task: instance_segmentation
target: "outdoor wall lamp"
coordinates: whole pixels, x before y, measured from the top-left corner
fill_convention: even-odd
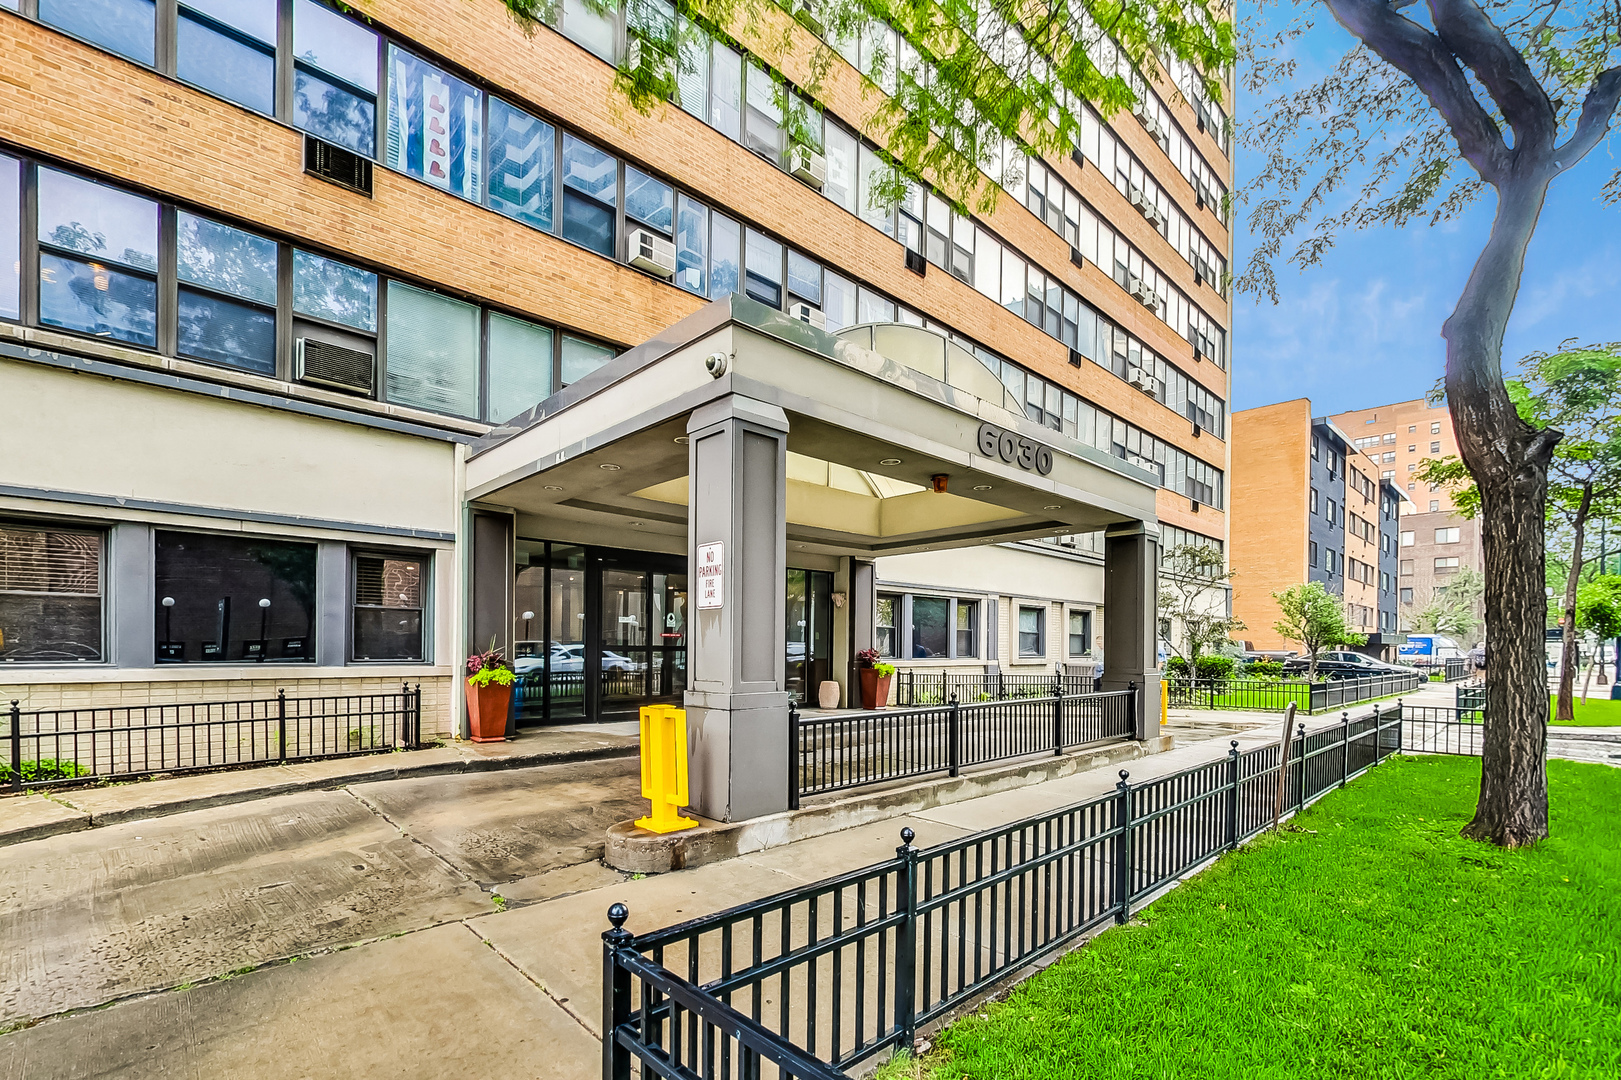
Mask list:
[[[272,602],[267,598],[262,598],[258,603],[261,613],[261,629],[259,654],[258,658],[259,662],[263,662],[267,652],[267,635],[268,613]]]

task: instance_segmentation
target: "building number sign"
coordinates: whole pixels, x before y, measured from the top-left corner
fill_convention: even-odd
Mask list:
[[[1021,436],[982,422],[978,431],[978,450],[983,456],[999,459],[1027,470],[1033,470],[1044,476],[1051,472],[1053,465],[1053,451],[1049,447],[1035,443]]]
[[[724,574],[723,543],[718,541],[697,545],[697,563],[698,595],[696,607],[700,609],[714,609],[723,607]]]

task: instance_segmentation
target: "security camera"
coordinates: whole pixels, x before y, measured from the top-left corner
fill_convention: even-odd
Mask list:
[[[728,357],[726,353],[717,352],[708,356],[705,361],[706,369],[712,377],[717,379],[723,376],[728,368]]]

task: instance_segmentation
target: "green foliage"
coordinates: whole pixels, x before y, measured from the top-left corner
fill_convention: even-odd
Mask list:
[[[1484,594],[1485,581],[1483,573],[1465,566],[1448,578],[1446,585],[1436,587],[1434,595],[1427,605],[1412,616],[1411,632],[1421,633],[1437,633],[1453,637],[1463,642],[1472,642],[1480,622],[1477,612],[1477,605]]]
[[[1621,575],[1604,575],[1579,586],[1576,610],[1576,627],[1601,639],[1621,638]]]
[[[1318,653],[1339,645],[1360,645],[1366,642],[1366,635],[1351,632],[1343,601],[1327,591],[1321,582],[1313,581],[1296,585],[1270,594],[1279,606],[1280,618],[1274,624],[1274,631],[1287,640],[1300,644],[1309,657],[1307,679],[1315,679]]]
[[[1245,667],[1243,674],[1247,677],[1265,679],[1280,679],[1283,673],[1283,666],[1282,661],[1258,659],[1250,661]]]
[[[1190,666],[1187,660],[1180,656],[1174,656],[1167,658],[1163,668],[1164,673],[1168,676],[1180,678],[1185,678],[1189,675]]]
[[[1244,622],[1228,615],[1225,592],[1236,573],[1227,567],[1224,553],[1213,545],[1190,543],[1168,549],[1162,554],[1158,577],[1159,589],[1157,604],[1160,618],[1169,621],[1172,627],[1171,649],[1179,658],[1196,665],[1204,651],[1222,648],[1230,641],[1232,635],[1245,629]]]
[[[71,760],[61,759],[40,759],[38,760],[24,760],[19,764],[22,783],[77,778],[91,775],[90,771]],[[0,785],[12,783],[13,773],[9,762],[0,762]]]
[[[873,665],[873,666],[879,678],[886,678],[894,675],[897,669],[895,665],[885,662],[879,662]]]
[[[468,677],[467,681],[470,686],[481,688],[492,684],[500,686],[510,686],[517,680],[514,672],[508,668],[498,668],[484,667]]]
[[[1236,662],[1232,657],[1220,655],[1204,655],[1195,660],[1194,669],[1196,677],[1202,679],[1224,679],[1232,677],[1236,667]]]
[[[1295,1077],[1596,1077],[1614,1074],[1621,1038],[1615,1015],[1614,883],[1621,878],[1621,850],[1613,841],[1614,808],[1621,799],[1621,770],[1562,761],[1548,763],[1549,794],[1559,826],[1558,840],[1506,852],[1457,836],[1473,811],[1481,765],[1475,758],[1396,757],[1312,806],[1276,835],[1261,837],[1154,901],[1132,924],[1107,931],[932,1039],[932,1051],[879,1070],[880,1080],[1198,1077],[1207,1080]]]

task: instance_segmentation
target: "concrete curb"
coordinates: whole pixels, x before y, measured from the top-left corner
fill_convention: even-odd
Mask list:
[[[199,796],[165,798],[163,781],[136,782],[151,789],[152,800],[109,811],[86,811],[72,805],[73,790],[65,791],[48,801],[62,809],[64,815],[52,820],[11,824],[3,819],[10,799],[0,800],[0,847],[133,820],[143,820],[221,806],[239,804],[303,791],[335,789],[357,784],[450,774],[486,772],[638,756],[639,748],[634,742],[623,745],[514,755],[500,758],[472,758],[416,764],[402,763],[390,769],[357,770],[310,778],[297,778]],[[290,765],[240,771],[249,774],[294,767]]]
[[[1066,776],[1171,750],[1174,738],[1162,734],[1141,742],[1116,743],[1064,755],[1030,758],[954,778],[940,777],[872,792],[862,792],[833,801],[739,822],[724,823],[700,819],[699,827],[669,834],[657,834],[625,821],[610,827],[603,859],[610,867],[632,873],[660,873],[689,868],[789,844],[797,841]]]

